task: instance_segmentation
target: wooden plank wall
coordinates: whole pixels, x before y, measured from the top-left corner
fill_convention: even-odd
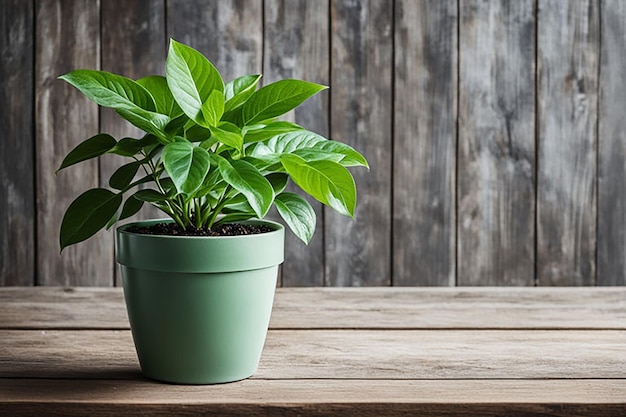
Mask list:
[[[315,238],[307,248],[290,235],[281,280],[283,286],[456,285],[626,285],[626,276],[626,99],[626,6],[622,0],[318,0],[2,0],[0,10],[0,285],[116,285],[112,233],[101,233],[91,241],[58,253],[58,230],[63,212],[73,197],[87,188],[102,185],[120,162],[111,156],[54,175],[64,154],[79,141],[102,130],[121,137],[139,133],[105,110],[100,110],[55,77],[78,67],[108,70],[134,77],[163,72],[168,39],[172,37],[204,52],[228,78],[263,71],[265,82],[291,76],[332,86],[288,117],[311,129],[359,148],[370,161],[371,171],[355,170],[360,195],[355,223],[315,204],[319,219]],[[142,216],[159,215],[153,209]]]

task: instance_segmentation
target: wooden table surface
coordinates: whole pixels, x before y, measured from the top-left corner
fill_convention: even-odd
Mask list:
[[[0,415],[168,416],[173,415],[387,416],[404,415],[435,416],[451,415],[466,416],[626,416],[626,288],[350,288],[278,289],[270,329],[259,369],[252,378],[234,383],[211,386],[168,385],[143,378],[139,370],[120,288],[0,288]]]

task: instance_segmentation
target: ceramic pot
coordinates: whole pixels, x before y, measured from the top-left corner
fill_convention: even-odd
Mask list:
[[[117,229],[117,259],[121,267],[125,300],[134,341],[142,371],[147,377],[167,382],[187,384],[209,384],[236,381],[250,377],[257,369],[267,332],[272,306],[279,264],[283,262],[284,250],[284,229],[282,225],[267,221],[250,221],[250,223],[267,224],[273,231],[261,234],[227,237],[207,237],[161,236],[131,233],[125,230],[131,225],[147,225],[165,220],[154,220],[123,225]]]

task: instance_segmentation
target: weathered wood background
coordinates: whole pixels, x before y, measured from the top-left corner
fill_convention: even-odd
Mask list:
[[[370,161],[371,171],[355,170],[360,195],[355,223],[317,205],[319,218],[316,236],[307,248],[290,235],[281,279],[284,286],[449,285],[625,285],[626,281],[626,2],[619,0],[314,0],[1,0],[0,11],[0,285],[116,285],[112,233],[104,233],[59,255],[58,231],[63,212],[73,198],[85,189],[103,184],[119,162],[112,156],[54,175],[64,154],[81,140],[102,130],[118,136],[139,134],[108,111],[100,110],[56,77],[75,68],[97,68],[136,77],[163,72],[167,43],[170,36],[203,51],[229,79],[242,74],[263,72],[266,82],[290,76],[330,85],[331,89],[306,103],[292,117],[303,126],[358,147]]]

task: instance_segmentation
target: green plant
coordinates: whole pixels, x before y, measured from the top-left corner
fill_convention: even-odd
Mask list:
[[[301,195],[284,191],[289,178],[315,199],[345,215],[353,217],[356,203],[356,186],[347,166],[368,166],[364,157],[348,145],[327,139],[295,124],[276,119],[327,87],[301,80],[285,79],[256,89],[262,75],[246,75],[224,84],[220,74],[207,58],[189,46],[171,40],[166,65],[166,76],[149,76],[135,81],[119,75],[93,70],[76,70],[60,77],[100,106],[112,108],[122,117],[146,133],[141,139],[123,138],[118,140],[107,134],[99,134],[83,141],[64,158],[59,170],[110,152],[133,160],[114,171],[109,180],[110,189],[100,188],[88,190],[75,199],[68,208],[63,219],[60,234],[61,249],[87,239],[99,231],[137,213],[145,202],[151,204],[168,214],[181,228],[208,228],[223,223],[265,217],[272,204],[296,236],[308,244],[315,230],[315,212]],[[138,186],[150,182],[155,187],[129,192]]]

